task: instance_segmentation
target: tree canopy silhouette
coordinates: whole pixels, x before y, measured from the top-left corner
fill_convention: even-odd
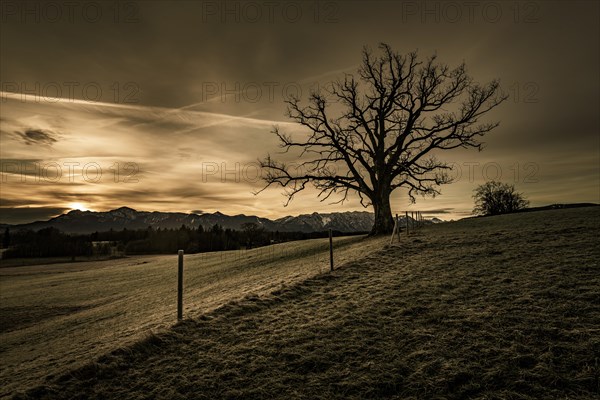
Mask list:
[[[362,54],[362,62],[357,72],[358,76],[347,74],[324,90],[311,92],[307,105],[302,105],[300,98],[292,96],[287,101],[289,118],[308,129],[308,134],[302,136],[286,134],[275,126],[273,131],[280,141],[280,145],[286,152],[295,148],[301,150],[301,163],[294,166],[275,160],[269,155],[261,161],[266,184],[263,190],[272,185],[283,186],[289,202],[311,182],[317,189],[322,202],[337,192],[342,197],[334,203],[344,202],[350,193],[357,193],[363,206],[373,205],[375,219],[371,234],[389,233],[394,228],[389,195],[397,188],[407,188],[410,201],[415,203],[415,195],[439,195],[439,185],[451,182],[448,172],[451,167],[434,156],[434,151],[473,147],[481,149],[480,138],[497,126],[497,122],[480,123],[480,118],[507,98],[501,91],[497,79],[483,85],[474,81],[468,74],[464,63],[452,69],[446,65],[438,62],[435,55],[421,60],[416,51],[403,55],[394,51],[386,44],[380,44],[378,56],[365,47]]]
[[[489,181],[484,184],[478,186],[474,191],[475,207],[473,213],[481,215],[495,215],[509,213],[517,211],[526,208],[529,204],[522,194],[516,191],[514,185],[493,181]]]

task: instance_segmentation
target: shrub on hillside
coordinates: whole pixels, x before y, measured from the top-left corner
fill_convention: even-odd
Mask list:
[[[495,181],[490,181],[477,187],[474,191],[475,207],[473,213],[480,215],[496,215],[514,212],[525,208],[529,205],[529,201],[524,198],[523,194],[516,192],[514,185]]]

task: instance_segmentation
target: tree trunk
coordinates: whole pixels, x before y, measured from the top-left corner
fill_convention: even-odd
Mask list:
[[[374,224],[372,229],[370,235],[389,234],[393,231],[394,223],[391,210],[390,201],[390,190],[382,190],[377,197],[372,200],[375,215]]]

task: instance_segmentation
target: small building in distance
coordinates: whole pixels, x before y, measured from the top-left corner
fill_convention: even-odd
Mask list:
[[[124,255],[121,249],[120,242],[114,241],[92,241],[92,252],[94,256],[107,255],[107,256],[116,257]]]

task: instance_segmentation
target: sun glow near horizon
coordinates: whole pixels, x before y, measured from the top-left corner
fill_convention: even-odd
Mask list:
[[[82,202],[72,202],[70,203],[69,203],[68,207],[70,210],[89,211],[94,211]]]

